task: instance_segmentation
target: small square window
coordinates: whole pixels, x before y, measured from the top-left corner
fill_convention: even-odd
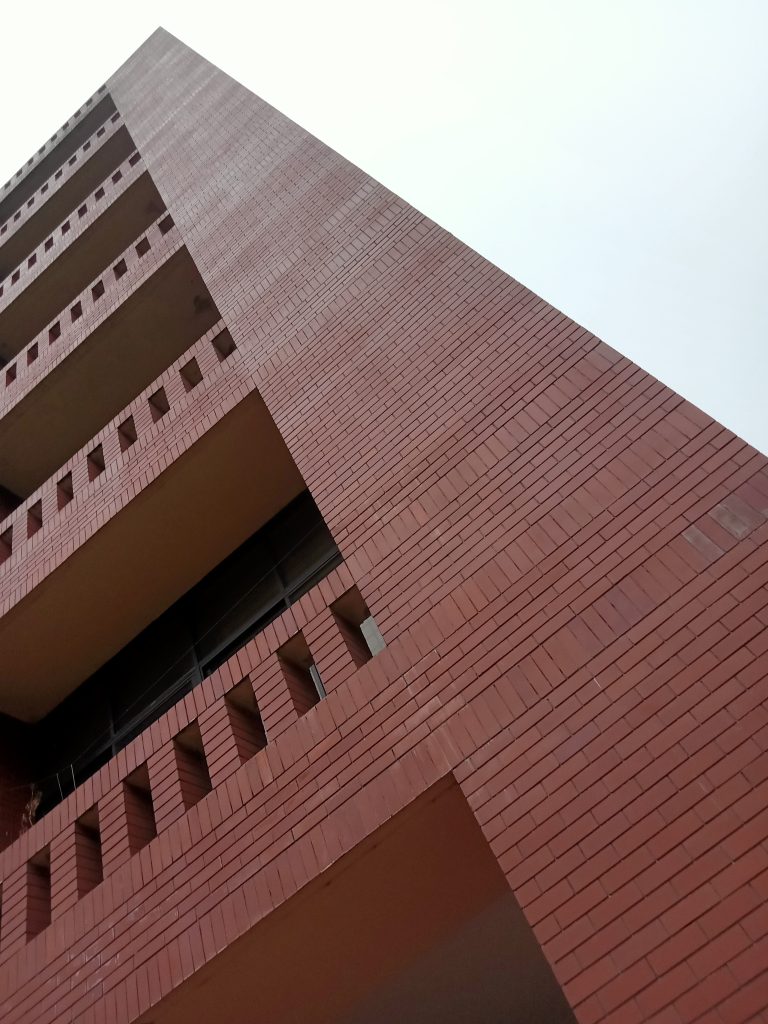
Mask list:
[[[88,475],[89,481],[93,481],[97,477],[103,473],[105,469],[105,464],[103,450],[103,446],[100,444],[88,454],[87,459]]]
[[[133,416],[129,416],[118,428],[118,435],[121,453],[125,451],[133,445],[137,439],[137,433],[134,421]]]
[[[216,353],[219,360],[223,361],[231,355],[235,350],[236,346],[228,330],[224,330],[212,340],[212,345]]]
[[[168,412],[170,407],[164,388],[161,388],[148,398],[148,402],[153,422],[157,422]]]
[[[201,382],[203,378],[197,361],[194,357],[179,370],[185,390],[189,392]]]

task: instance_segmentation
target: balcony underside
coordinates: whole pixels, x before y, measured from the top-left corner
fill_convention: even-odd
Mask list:
[[[182,1024],[218,1020],[234,1024],[300,1021],[304,1024],[391,1024],[395,1021],[417,1021],[423,1024],[573,1024],[574,1018],[458,786],[442,784],[421,797],[289,901],[269,915],[142,1018],[139,1024]]]
[[[0,484],[23,499],[30,494],[217,321],[218,314],[186,249],[178,250],[25,396],[0,421]]]
[[[91,135],[115,113],[115,105],[110,95],[106,94],[78,119],[74,121],[71,127],[41,160],[7,192],[0,201],[0,223],[4,222],[17,209],[21,208],[25,203],[68,159]]]
[[[87,229],[26,285],[0,313],[0,357],[8,362],[60,313],[66,314],[67,308],[84,288],[110,269],[112,264],[129,245],[136,240],[163,211],[164,204],[149,174],[145,172],[97,217]]]
[[[0,280],[8,275],[56,230],[65,219],[76,211],[78,207],[136,148],[126,128],[122,127],[77,168],[72,177],[38,204],[27,220],[16,229],[0,248]]]
[[[38,720],[301,491],[305,484],[262,400],[255,393],[245,399],[71,555],[0,620],[0,711],[27,721]]]

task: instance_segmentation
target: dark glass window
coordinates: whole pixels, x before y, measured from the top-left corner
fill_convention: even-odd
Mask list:
[[[287,506],[107,662],[34,728],[42,761],[40,775],[48,773],[38,817],[71,791],[288,607],[341,561],[341,556],[309,492],[305,491]]]

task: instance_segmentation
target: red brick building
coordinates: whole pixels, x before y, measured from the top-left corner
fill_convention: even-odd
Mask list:
[[[768,467],[762,455],[506,275],[163,31],[158,31],[0,191],[0,990],[3,1024],[175,1024],[181,1022],[573,1021],[742,1022],[768,1019],[768,752]]]

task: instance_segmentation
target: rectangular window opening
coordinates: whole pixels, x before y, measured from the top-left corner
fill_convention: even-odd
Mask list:
[[[212,345],[220,362],[223,361],[235,351],[236,346],[228,330],[224,330],[212,340]]]
[[[5,379],[6,387],[10,385],[16,379],[17,371],[17,367],[15,363],[6,369],[6,375]]]
[[[103,281],[99,279],[94,285],[91,290],[92,298],[94,302],[104,295],[105,291],[105,287]]]
[[[179,370],[185,390],[189,392],[201,382],[203,378],[202,372],[201,372],[197,361],[194,357]]]
[[[144,255],[150,250],[150,243],[148,238],[144,237],[136,244],[135,249],[137,256],[141,258]]]
[[[385,642],[371,613],[358,588],[354,586],[330,606],[337,626],[352,659],[359,668],[386,647]]]
[[[311,653],[302,633],[298,633],[279,649],[278,658],[291,699],[296,712],[300,717],[317,704],[327,694]]]
[[[13,540],[12,542],[13,532],[13,526],[0,533],[0,564],[4,563],[12,554]]]
[[[98,812],[95,805],[75,822],[75,852],[78,898],[83,897],[103,881],[102,851]]]
[[[61,335],[61,329],[60,322],[55,322],[49,329],[49,344],[53,344]]]
[[[201,733],[197,722],[192,722],[173,739],[182,798],[185,808],[189,810],[213,789],[204,752]]]
[[[267,737],[250,680],[247,677],[226,694],[225,699],[231,728],[240,762],[244,763],[265,747],[267,743]]]
[[[105,464],[103,450],[103,446],[100,444],[88,454],[87,459],[88,477],[89,481],[93,481],[97,477],[105,471]]]
[[[29,507],[27,514],[27,536],[32,537],[42,526],[43,522],[42,505],[42,501],[39,500]]]
[[[123,786],[128,836],[128,843],[131,854],[135,854],[145,847],[157,835],[157,831],[148,770],[146,763],[133,771],[124,781]]]
[[[129,416],[118,428],[118,435],[121,453],[125,451],[133,445],[137,439],[137,432],[135,426],[133,416]]]
[[[162,387],[148,398],[148,403],[153,422],[157,422],[169,411],[170,407],[166,394],[165,389]]]
[[[35,361],[38,357],[39,353],[38,343],[36,342],[27,348],[27,365],[29,365]]]
[[[27,893],[26,936],[27,942],[43,931],[51,923],[51,885],[50,848],[46,847],[27,862]]]
[[[73,486],[72,473],[70,472],[59,480],[57,487],[57,506],[59,510],[66,506],[73,498]]]

